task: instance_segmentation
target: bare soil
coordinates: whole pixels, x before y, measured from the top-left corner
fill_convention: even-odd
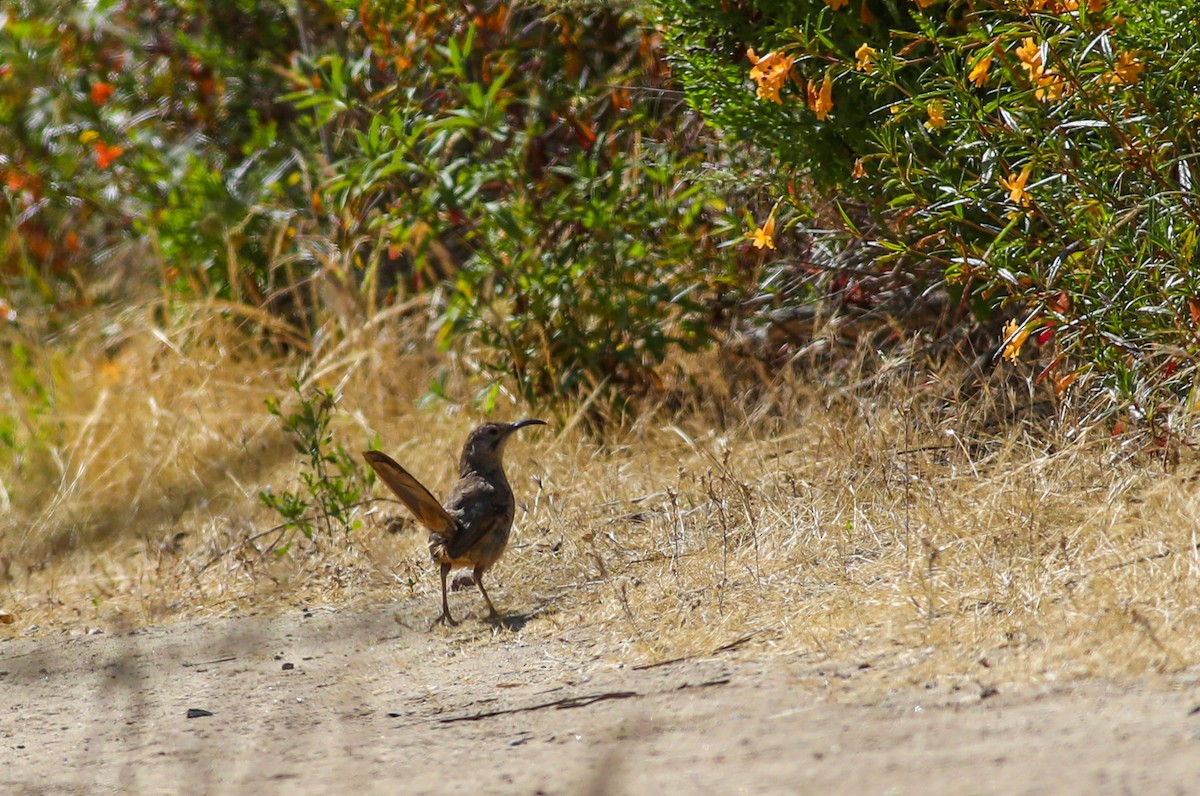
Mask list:
[[[580,628],[549,640],[532,640],[520,628],[538,617],[511,619],[501,628],[470,618],[459,628],[425,630],[428,617],[396,613],[414,606],[398,603],[367,609],[298,608],[281,616],[245,616],[128,630],[0,641],[0,728],[0,792],[11,794],[109,793],[497,793],[530,794],[674,793],[953,794],[1191,794],[1200,789],[1200,675],[1193,671],[1167,679],[1001,686],[965,681],[928,682],[927,687],[866,696],[877,661],[821,661],[809,652],[769,652],[751,643],[705,657],[649,666],[623,664]]]

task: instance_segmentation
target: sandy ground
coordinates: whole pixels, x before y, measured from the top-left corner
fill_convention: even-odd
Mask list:
[[[584,794],[650,793],[965,794],[1200,794],[1200,677],[1119,685],[1093,682],[991,689],[967,683],[855,699],[841,686],[869,670],[860,663],[813,663],[802,654],[766,654],[745,648],[646,669],[624,664],[589,641],[585,628],[546,642],[470,619],[461,628],[425,630],[423,618],[402,622],[396,605],[367,610],[299,609],[285,616],[236,618],[177,624],[134,631],[0,642],[0,792],[8,794],[75,793],[445,793]]]

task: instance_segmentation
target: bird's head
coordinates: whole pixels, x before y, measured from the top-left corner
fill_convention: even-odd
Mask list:
[[[474,429],[468,437],[463,449],[459,468],[464,472],[469,469],[477,470],[483,468],[500,465],[505,444],[511,435],[519,429],[533,425],[546,425],[545,421],[538,419],[529,419],[511,423],[502,423],[494,422],[486,423]]]

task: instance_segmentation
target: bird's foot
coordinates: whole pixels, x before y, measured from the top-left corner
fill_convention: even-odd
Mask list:
[[[429,629],[431,632],[437,625],[441,624],[452,627],[456,626],[460,623],[453,619],[448,612],[444,612],[430,624]]]

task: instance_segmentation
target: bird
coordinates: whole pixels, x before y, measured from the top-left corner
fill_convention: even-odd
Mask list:
[[[508,541],[515,513],[515,498],[503,470],[502,457],[506,443],[515,431],[533,425],[548,425],[541,419],[526,419],[515,423],[488,422],[477,427],[468,435],[459,459],[459,476],[443,505],[414,477],[389,456],[377,450],[364,451],[362,455],[382,480],[429,531],[428,543],[432,561],[441,567],[442,613],[432,624],[457,625],[449,610],[446,583],[448,574],[454,567],[472,567],[475,582],[490,609],[490,620],[497,620],[499,615],[483,584],[483,575],[503,554]]]

